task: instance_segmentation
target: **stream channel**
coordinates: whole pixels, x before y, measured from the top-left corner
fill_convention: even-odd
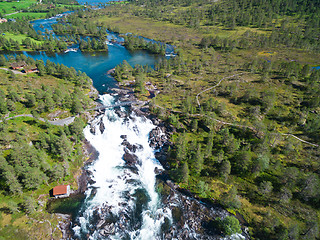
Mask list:
[[[127,108],[121,107],[116,110],[108,109],[83,130],[86,138],[99,154],[96,159],[84,169],[89,173],[90,177],[84,199],[70,226],[71,239],[131,239],[144,240],[167,239],[221,239],[220,235],[213,230],[211,219],[218,217],[225,217],[228,213],[219,207],[208,206],[175,190],[175,185],[163,182],[162,186],[166,189],[166,195],[160,195],[157,190],[155,169],[163,168],[155,157],[157,150],[150,146],[150,134],[156,127],[159,138],[166,134],[150,120],[143,115],[139,115]],[[108,53],[84,53],[80,51],[49,55],[42,52],[24,54],[35,59],[49,60],[84,72],[93,80],[93,84],[100,94],[100,103],[107,105],[117,102],[119,98],[116,94],[112,94],[111,88],[117,88],[116,81],[106,72],[125,60],[132,66],[137,64],[153,66],[162,57],[142,51],[129,52],[126,48],[119,44],[110,44]],[[54,18],[38,20],[32,22],[36,31],[52,30],[51,25],[57,22],[60,16]],[[232,239],[244,239],[240,234],[232,236]],[[119,38],[109,33],[108,37]]]

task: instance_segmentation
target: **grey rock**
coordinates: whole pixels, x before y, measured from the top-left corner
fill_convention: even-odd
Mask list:
[[[102,118],[99,124],[99,129],[101,133],[102,135],[105,129],[105,126],[102,120]]]
[[[136,155],[128,153],[125,153],[123,156],[123,158],[126,162],[128,165],[134,165],[138,163],[138,157]]]

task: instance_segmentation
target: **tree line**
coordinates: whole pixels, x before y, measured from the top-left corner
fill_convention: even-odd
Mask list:
[[[6,191],[11,194],[19,195],[26,191],[38,189],[43,184],[47,184],[54,181],[61,180],[70,174],[70,166],[75,160],[79,165],[83,160],[81,147],[70,140],[71,137],[79,140],[83,138],[82,133],[83,122],[78,120],[69,127],[61,128],[56,134],[54,129],[49,126],[43,131],[29,144],[29,139],[21,137],[16,137],[10,141],[11,145],[9,150],[9,154],[0,153],[0,171],[1,189]],[[1,133],[1,148],[7,145],[11,134],[8,134],[9,128],[5,123],[0,123]],[[25,134],[17,129],[16,134],[20,135]]]
[[[242,41],[247,41],[249,45],[260,39],[260,44],[265,45],[267,40],[267,46],[271,46],[275,47],[280,44],[302,48],[319,50],[319,41],[317,41],[319,34],[320,24],[319,19],[320,11],[318,7],[320,2],[311,0],[305,1],[272,0],[268,1],[254,0],[234,0],[219,2],[213,4],[209,4],[205,1],[198,1],[194,2],[184,1],[155,1],[151,0],[142,2],[138,1],[132,1],[134,5],[141,6],[142,3],[145,7],[132,9],[132,13],[136,16],[150,18],[160,21],[167,21],[175,24],[182,25],[192,28],[196,28],[208,26],[217,26],[221,25],[231,30],[239,26],[268,29],[272,31],[271,36],[268,34],[259,34],[259,37],[251,41],[249,37]],[[190,6],[192,4],[193,8],[174,8],[174,6]],[[114,6],[112,11],[116,11],[117,6]]]
[[[54,88],[43,85],[39,88],[31,88],[26,91],[22,91],[9,86],[7,89],[7,93],[1,90],[0,95],[1,100],[0,107],[0,114],[4,115],[9,112],[15,111],[18,103],[23,104],[26,108],[30,108],[33,114],[36,116],[46,112],[50,112],[54,109],[58,108],[70,111],[75,114],[81,113],[89,105],[89,98],[84,94],[82,89],[90,87],[91,81],[86,74],[67,67],[62,64],[56,64],[48,60],[45,65],[41,59],[36,61],[32,58],[28,58],[24,55],[18,55],[15,59],[10,61],[24,61],[29,65],[33,65],[37,66],[39,76],[51,75],[62,79],[75,85],[74,91],[70,94],[70,92],[59,88]],[[14,82],[19,80],[18,76],[11,72],[9,75],[9,81]],[[0,65],[7,66],[8,60],[2,55],[0,58]]]
[[[65,18],[58,19],[59,23],[55,24],[52,25],[53,30],[56,34],[61,35],[80,35],[93,36],[97,37],[102,38],[106,36],[106,28],[85,18],[84,18],[87,13],[93,11],[89,9],[83,9],[85,10],[80,10],[76,12],[75,13],[64,17]]]
[[[16,19],[16,21],[10,21],[0,24],[0,32],[2,33],[9,32],[15,34],[22,34],[34,39],[40,41],[44,40],[44,37],[36,32],[30,23],[26,23],[26,22],[24,19],[20,20],[21,19]]]
[[[124,40],[124,44],[128,50],[135,50],[140,49],[145,50],[151,53],[156,54],[165,55],[166,49],[165,45],[157,42],[148,41],[141,37],[135,36],[131,34],[130,34],[123,36]]]
[[[91,38],[92,39],[89,38],[85,39],[81,39],[79,42],[79,49],[82,51],[108,51],[108,46],[105,41],[101,39]]]

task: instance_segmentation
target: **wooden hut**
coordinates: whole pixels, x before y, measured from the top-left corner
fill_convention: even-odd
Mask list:
[[[36,66],[32,66],[28,65],[26,66],[25,66],[23,71],[26,73],[34,72],[38,71],[37,67]]]
[[[56,198],[69,197],[70,193],[70,185],[60,185],[53,188],[53,190],[52,195]]]
[[[20,62],[17,62],[11,63],[11,68],[14,70],[18,70],[22,69],[26,66],[28,65],[23,61]]]

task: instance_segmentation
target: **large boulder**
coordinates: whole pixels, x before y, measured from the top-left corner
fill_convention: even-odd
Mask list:
[[[99,129],[101,133],[102,135],[105,129],[105,126],[103,122],[102,117],[101,120],[99,124]]]
[[[131,153],[126,152],[123,156],[123,158],[128,165],[134,165],[138,163],[138,157],[135,155]]]
[[[164,144],[168,142],[168,138],[166,133],[166,129],[164,127],[160,127],[158,126],[152,130],[151,131],[149,134],[149,142],[150,146],[156,149],[157,149],[161,148]]]

